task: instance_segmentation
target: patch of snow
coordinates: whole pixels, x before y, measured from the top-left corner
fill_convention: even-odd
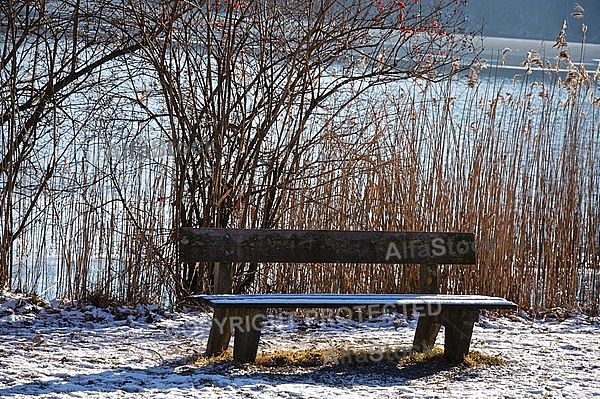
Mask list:
[[[458,366],[422,364],[400,368],[388,363],[334,367],[260,368],[256,366],[227,364],[197,367],[192,360],[204,350],[210,326],[210,314],[197,311],[171,312],[150,306],[100,308],[61,301],[35,301],[19,295],[5,293],[0,296],[0,398],[7,398],[232,398],[326,398],[331,397],[374,398],[587,398],[600,395],[600,325],[597,320],[579,314],[562,320],[533,320],[517,315],[510,317],[482,316],[474,331],[471,348],[488,355],[499,356],[508,362],[503,366],[479,366],[468,368]],[[339,317],[326,320],[282,314],[269,318],[258,350],[360,347],[374,346],[407,347],[411,343],[416,325],[416,318],[385,314],[376,321],[353,321]],[[437,343],[443,343],[443,330]]]

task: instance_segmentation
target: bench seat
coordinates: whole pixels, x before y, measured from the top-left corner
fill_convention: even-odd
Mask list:
[[[227,337],[234,332],[234,360],[241,362],[253,362],[256,356],[263,322],[266,318],[266,309],[271,308],[295,309],[300,308],[347,308],[350,314],[371,306],[399,310],[405,313],[411,310],[419,311],[419,318],[412,349],[417,352],[423,352],[433,347],[441,326],[445,326],[445,346],[444,351],[446,358],[456,361],[462,360],[469,350],[474,323],[478,321],[480,309],[517,309],[517,305],[503,298],[497,297],[477,295],[409,294],[233,294],[220,294],[218,295],[193,295],[188,298],[210,305],[215,309],[212,330],[220,330],[218,337]],[[221,353],[228,339],[216,342]],[[367,312],[368,318],[373,310],[369,308]]]
[[[368,306],[396,306],[400,308],[439,306],[445,308],[484,309],[517,309],[516,304],[500,297],[476,295],[411,294],[241,294],[237,295],[222,294],[218,295],[193,295],[188,298],[198,300],[213,307],[247,307],[259,309],[274,308],[330,308]]]

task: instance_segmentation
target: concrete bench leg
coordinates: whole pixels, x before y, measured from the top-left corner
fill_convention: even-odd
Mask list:
[[[262,324],[266,316],[258,310],[249,308],[238,309],[236,317],[231,321],[235,331],[234,340],[234,361],[242,363],[251,363],[255,361],[262,328]]]
[[[444,354],[447,359],[453,361],[462,361],[469,351],[474,324],[479,318],[479,309],[462,309],[447,309],[443,315],[443,322],[445,329],[445,347]]]
[[[232,333],[231,316],[232,310],[225,308],[215,307],[212,322],[205,355],[209,357],[214,356],[218,356],[224,353],[228,348]]]
[[[413,343],[413,352],[425,352],[432,349],[435,343],[441,325],[440,323],[439,316],[435,316],[422,314],[418,317],[418,322]]]

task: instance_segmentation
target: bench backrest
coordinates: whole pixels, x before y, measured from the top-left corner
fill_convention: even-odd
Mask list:
[[[427,232],[352,231],[246,229],[206,228],[195,228],[183,227],[180,232],[180,260],[185,263],[210,262],[229,264],[235,262],[329,263],[370,263],[421,264],[420,275],[420,292],[438,293],[437,264],[453,264],[472,265],[476,263],[474,234],[470,233]]]
[[[379,263],[410,264],[475,264],[475,242],[473,233],[453,233],[369,231],[286,230],[255,229],[199,228],[186,228],[181,229],[180,235],[181,251],[181,260],[185,262],[275,262],[298,263]]]

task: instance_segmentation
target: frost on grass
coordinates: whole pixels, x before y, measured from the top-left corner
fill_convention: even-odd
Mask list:
[[[230,353],[219,359],[208,360],[201,357],[210,327],[210,315],[202,312],[170,312],[153,306],[105,307],[57,301],[45,302],[35,298],[5,293],[0,298],[0,398],[178,398],[183,397],[206,398],[288,397],[305,398],[324,398],[336,396],[355,398],[378,398],[425,397],[453,398],[478,397],[527,398],[550,397],[574,398],[589,397],[600,394],[600,325],[597,320],[580,315],[567,315],[563,318],[526,319],[522,317],[483,317],[473,333],[472,351],[463,364],[448,364],[441,356],[441,349],[434,350],[429,357],[409,357],[399,361],[351,362],[336,365],[322,363],[327,350],[338,351],[356,347],[355,356],[362,356],[360,350],[376,347],[400,348],[410,345],[417,320],[397,317],[374,321],[287,319],[272,317],[261,341],[258,362],[252,366],[232,363]],[[443,345],[443,331],[437,343]]]

